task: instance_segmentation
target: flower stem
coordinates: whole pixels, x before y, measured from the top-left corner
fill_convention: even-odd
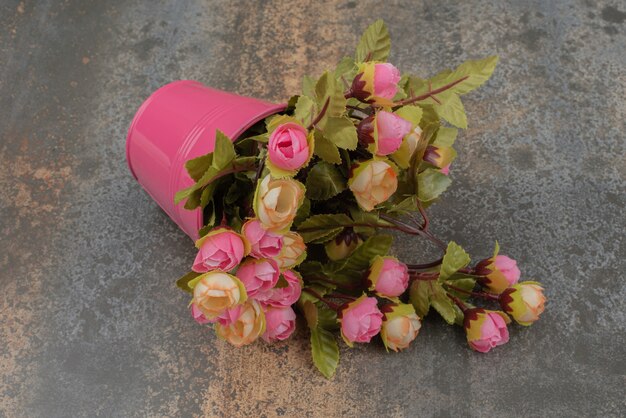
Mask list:
[[[470,76],[465,76],[461,78],[450,83],[435,90],[431,90],[429,85],[429,91],[422,95],[402,100],[398,102],[394,103],[393,107],[402,106],[413,103],[419,101],[425,100],[432,97],[434,101],[439,101],[433,96],[447,90],[462,82],[466,80]]]
[[[330,308],[336,311],[338,311],[340,307],[340,306],[326,299],[317,292],[314,290],[310,288],[305,288],[302,290],[310,294],[315,297],[319,300],[323,302]]]
[[[340,283],[336,281],[322,277],[314,277],[309,279],[309,280],[316,281],[320,281],[334,285],[338,287],[340,287],[347,290],[356,290],[360,288],[361,287],[355,284],[350,284]]]
[[[467,306],[458,298],[454,296],[449,293],[447,293],[447,295],[461,310],[464,313],[468,310]]]
[[[429,240],[439,247],[444,251],[448,248],[444,243],[433,235],[428,231],[421,229],[416,228],[399,220],[389,216],[385,214],[380,214],[380,218],[394,225],[401,231],[410,234],[415,235],[419,235]]]
[[[429,263],[419,264],[407,264],[407,268],[414,270],[421,270],[426,269],[437,266],[441,264],[443,260],[443,258],[439,259]]]
[[[500,300],[498,296],[483,292],[479,292],[469,291],[446,283],[446,285],[449,289],[475,297],[481,298],[489,300],[496,300],[494,301]]]
[[[322,108],[316,117],[311,123],[308,127],[307,130],[309,130],[313,128],[324,116],[328,108],[330,100],[330,96],[325,102]]]

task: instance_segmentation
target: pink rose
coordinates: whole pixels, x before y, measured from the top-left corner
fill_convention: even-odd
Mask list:
[[[298,301],[301,294],[302,285],[300,276],[292,270],[287,270],[282,273],[283,284],[281,287],[281,280],[279,280],[277,286],[270,290],[257,295],[257,299],[265,305],[281,308],[289,307]]]
[[[269,136],[268,149],[269,161],[275,166],[284,170],[297,170],[303,166],[308,160],[310,156],[310,151],[307,139],[307,130],[302,126],[294,122],[290,122],[279,125]]]
[[[291,307],[279,308],[268,306],[265,311],[266,327],[265,333],[261,337],[267,342],[281,341],[287,339],[292,334],[295,329],[296,323],[296,315],[294,311]]]
[[[211,320],[205,317],[201,310],[197,307],[195,303],[192,303],[190,308],[192,317],[194,318],[194,320],[200,324],[205,324],[210,323],[215,321]]]
[[[506,314],[502,312],[487,310],[480,308],[466,310],[465,314],[464,325],[466,332],[468,342],[471,348],[477,351],[484,353],[488,352],[494,347],[507,343],[509,339],[509,335],[506,323],[511,322]]]
[[[441,168],[440,171],[443,174],[447,176],[449,175],[450,169],[450,165],[452,164],[447,164],[447,165]]]
[[[199,250],[192,267],[193,271],[200,273],[216,270],[227,272],[231,270],[240,263],[245,254],[245,248],[243,240],[241,236],[228,228],[224,227],[218,227],[213,230],[196,242],[196,246]]]
[[[406,291],[409,281],[408,269],[406,265],[395,258],[390,256],[380,257],[382,256],[375,256],[370,267],[370,272],[368,276],[369,289],[375,291],[378,295],[386,297],[395,297],[399,296]]]
[[[359,72],[353,81],[352,86],[352,95],[363,102],[385,105],[390,105],[392,100],[398,91],[398,83],[401,77],[398,69],[391,64],[387,63],[379,63],[367,62],[360,65]]]
[[[275,286],[279,278],[279,268],[276,262],[270,259],[247,259],[241,264],[236,273],[237,278],[244,284],[248,296],[253,297],[257,294],[267,292]]]
[[[399,149],[402,144],[403,138],[411,132],[412,124],[408,121],[393,113],[385,111],[380,111],[373,115],[368,117],[360,122],[357,129],[358,136],[361,144],[366,145],[371,152],[381,156],[393,153]],[[374,128],[377,134],[374,136]]]
[[[434,166],[442,169],[442,168],[450,165],[451,161],[455,158],[456,154],[453,148],[451,147],[428,145],[423,156],[423,160]]]
[[[498,294],[502,293],[505,289],[516,284],[519,280],[521,273],[515,260],[503,255],[498,255],[481,261],[476,265],[475,274],[483,276],[479,281],[492,292]]]
[[[370,342],[371,338],[379,333],[381,329],[383,315],[377,306],[377,302],[376,298],[363,295],[354,301],[349,303],[339,312],[341,327],[341,333],[344,340],[351,347],[353,342]]]
[[[242,233],[250,245],[251,249],[251,255],[256,258],[272,258],[278,256],[281,250],[283,242],[282,236],[264,229],[261,223],[258,219],[250,219],[242,227]]]

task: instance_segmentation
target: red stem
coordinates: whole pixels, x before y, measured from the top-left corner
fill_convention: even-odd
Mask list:
[[[483,292],[478,292],[468,291],[446,283],[446,286],[451,289],[455,291],[476,297],[491,300],[499,300],[498,296]]]
[[[428,92],[422,95],[402,100],[393,104],[394,107],[407,105],[415,102],[427,99],[431,97],[436,101],[439,101],[433,97],[434,95],[442,92],[447,90],[464,81],[470,76],[468,75],[446,85],[434,90],[430,90],[430,86]]]
[[[334,303],[329,301],[323,297],[317,292],[310,288],[305,288],[303,290],[317,298],[319,300],[323,302],[329,307],[334,310],[337,311],[339,310],[340,306]]]
[[[325,101],[324,105],[316,117],[312,122],[307,129],[308,130],[312,129],[324,116],[326,112],[329,105],[330,97]]]
[[[462,311],[464,313],[468,310],[467,306],[458,298],[448,293],[447,294],[447,295]]]

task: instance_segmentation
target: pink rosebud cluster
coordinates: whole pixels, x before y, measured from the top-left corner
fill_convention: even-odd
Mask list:
[[[298,234],[291,232],[285,235],[269,228],[259,219],[253,218],[245,222],[240,233],[226,227],[216,227],[197,242],[198,252],[192,268],[196,273],[203,273],[194,284],[194,294],[191,306],[192,317],[200,324],[214,323],[218,335],[237,346],[248,344],[261,337],[268,342],[283,340],[289,337],[295,329],[295,313],[292,307],[301,295],[302,281],[298,273],[292,270],[303,258],[306,247]]]

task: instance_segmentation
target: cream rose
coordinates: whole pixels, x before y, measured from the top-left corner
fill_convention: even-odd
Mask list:
[[[266,323],[264,314],[260,304],[255,300],[251,300],[240,306],[237,313],[237,318],[228,323],[227,321],[216,323],[216,330],[217,334],[234,346],[239,347],[252,343],[265,332],[265,327]]]
[[[348,184],[358,203],[364,210],[369,211],[373,210],[375,206],[386,201],[397,190],[397,177],[396,173],[390,164],[384,160],[375,159],[359,163],[356,167],[351,170],[351,175]]]
[[[407,304],[399,304],[397,305],[388,305],[383,309],[385,317],[384,318],[381,331],[381,336],[386,347],[396,352],[403,349],[407,348],[412,341],[416,338],[421,327],[421,323],[412,306]]]
[[[273,179],[268,174],[260,183],[257,190],[254,203],[254,209],[258,218],[265,228],[272,231],[283,231],[288,229],[296,215],[298,209],[302,203],[304,196],[304,186],[299,182],[295,180],[287,178],[283,179]]]
[[[199,276],[199,280],[195,285],[193,289],[193,302],[207,319],[211,319],[215,318],[221,314],[227,309],[231,308],[245,301],[247,297],[245,289],[242,283],[235,277],[229,274],[218,271],[212,271]]]
[[[306,246],[301,236],[297,232],[290,231],[283,236],[283,245],[281,251],[278,256],[274,258],[281,270],[293,268],[302,262],[306,256]]]

